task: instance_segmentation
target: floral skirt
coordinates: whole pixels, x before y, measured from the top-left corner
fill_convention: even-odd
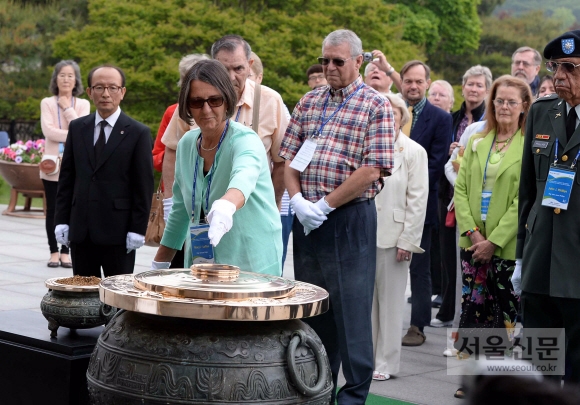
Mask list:
[[[485,264],[473,261],[471,251],[460,249],[460,257],[463,283],[462,292],[462,311],[464,310],[467,302],[472,301],[472,306],[470,324],[491,324],[494,318],[493,309],[493,303],[497,302],[503,315],[504,324],[508,333],[508,337],[512,335],[519,307],[519,297],[515,294],[511,280],[512,275],[515,268],[515,260],[508,260],[493,256],[490,262]]]

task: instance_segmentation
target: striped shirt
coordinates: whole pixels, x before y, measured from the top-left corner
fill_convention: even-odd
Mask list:
[[[311,162],[300,175],[301,190],[304,198],[312,202],[316,202],[336,189],[356,170],[361,167],[379,168],[382,172],[389,171],[393,167],[394,119],[390,103],[376,91],[364,83],[360,75],[354,82],[342,89],[335,90],[327,86],[316,89],[303,96],[294,110],[280,149],[280,157],[293,160],[306,138],[317,141],[317,147]],[[316,137],[321,125],[325,102],[328,100],[325,116],[327,120],[347,98],[357,91],[340,110],[324,127],[320,135]],[[380,190],[378,178],[358,199],[373,199]]]

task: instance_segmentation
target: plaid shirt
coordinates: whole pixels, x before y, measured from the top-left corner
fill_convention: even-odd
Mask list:
[[[424,97],[423,99],[413,106],[412,119],[411,133],[413,127],[414,127],[426,103],[427,99]],[[410,135],[411,134],[407,135],[410,136]]]
[[[314,202],[327,195],[340,186],[356,170],[361,167],[381,168],[381,172],[390,171],[393,165],[394,120],[391,106],[387,99],[365,84],[360,76],[355,81],[343,89],[335,90],[327,86],[316,89],[304,95],[295,108],[285,134],[279,154],[283,158],[293,160],[306,138],[316,135],[320,128],[325,102],[328,98],[325,119],[329,118],[347,97],[351,95],[362,83],[362,87],[358,90],[334,117],[325,125],[321,134],[313,138],[317,143],[316,151],[310,163],[300,175],[301,190],[305,199]],[[357,199],[373,199],[380,190],[378,179]]]

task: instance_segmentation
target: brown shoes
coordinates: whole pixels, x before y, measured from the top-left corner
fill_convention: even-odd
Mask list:
[[[411,325],[406,334],[402,339],[402,346],[420,346],[425,342],[426,338],[425,334],[420,331],[418,327]]]

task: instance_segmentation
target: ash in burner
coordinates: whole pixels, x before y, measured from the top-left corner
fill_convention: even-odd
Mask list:
[[[56,282],[60,284],[72,285],[81,286],[90,286],[97,285],[101,282],[101,278],[93,276],[88,277],[84,276],[75,275],[75,276],[67,278],[57,279]]]

